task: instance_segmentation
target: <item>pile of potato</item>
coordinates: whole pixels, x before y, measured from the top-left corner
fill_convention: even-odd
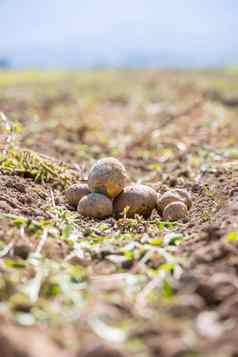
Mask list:
[[[176,220],[185,217],[188,211],[191,207],[192,203],[189,193],[181,189],[177,189],[167,192],[161,196],[153,189],[148,186],[140,184],[128,184],[129,181],[126,170],[122,163],[118,160],[114,158],[104,158],[96,162],[90,170],[88,177],[88,184],[75,184],[68,188],[65,193],[65,197],[68,204],[76,209],[82,216],[101,219],[112,216],[119,218],[125,215],[129,218],[134,217],[138,215],[148,219],[155,208],[164,219],[169,220]]]

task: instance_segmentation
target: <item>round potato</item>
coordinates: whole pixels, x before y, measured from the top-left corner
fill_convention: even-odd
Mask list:
[[[164,194],[160,196],[157,203],[157,207],[160,214],[163,214],[163,212],[166,206],[173,202],[182,201],[182,202],[184,201],[180,195],[178,195],[174,190],[172,191],[168,191],[164,193]]]
[[[104,195],[97,193],[91,193],[86,196],[85,196],[79,201],[77,210],[82,216],[94,218],[105,218],[111,216],[113,211],[112,202],[109,198]]]
[[[87,184],[72,184],[65,192],[65,196],[66,200],[68,203],[69,204],[75,208],[77,208],[77,206],[81,198],[90,193],[90,191]]]
[[[181,197],[182,197],[186,204],[188,209],[190,209],[192,206],[192,200],[191,196],[189,192],[183,189],[175,189],[174,191]]]
[[[127,175],[126,170],[122,163],[118,160],[114,158],[105,158],[96,162],[92,167],[89,173],[88,180],[89,189],[93,192],[96,192],[104,194],[110,198],[114,198],[120,194],[125,186],[128,178]]]
[[[137,214],[146,218],[150,217],[152,210],[156,207],[157,197],[157,193],[151,188],[147,186],[138,184],[134,184],[126,187],[123,191],[114,201],[113,206],[114,210],[114,214],[118,219],[125,212],[127,217],[133,217]]]
[[[157,206],[159,213],[162,214],[164,210],[167,205],[173,202],[180,201],[186,204],[187,208],[190,209],[192,205],[192,201],[189,193],[186,191],[182,189],[175,189],[166,192],[158,199]]]
[[[187,214],[188,210],[186,204],[181,201],[175,201],[170,203],[164,208],[163,213],[163,219],[168,220],[174,221],[185,217]]]

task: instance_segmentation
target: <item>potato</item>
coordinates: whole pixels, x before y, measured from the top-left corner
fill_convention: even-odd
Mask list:
[[[174,191],[181,197],[183,198],[186,204],[188,209],[190,209],[192,206],[192,200],[191,196],[189,192],[183,189],[175,189]]]
[[[67,203],[76,208],[81,198],[90,193],[90,191],[87,184],[74,184],[68,188],[65,192],[65,196]]]
[[[123,216],[123,212],[128,208],[126,212],[126,217],[133,217],[137,214],[147,218],[151,215],[152,210],[156,207],[157,197],[157,193],[151,188],[147,186],[138,184],[137,184],[127,186],[119,196],[115,198],[113,205],[114,210],[114,214],[117,218]]]
[[[187,208],[190,209],[192,205],[192,201],[190,195],[187,191],[180,189],[176,189],[165,192],[158,200],[157,207],[160,214],[163,214],[163,212],[166,206],[171,203],[173,202],[180,201],[186,204]]]
[[[175,201],[170,203],[164,208],[163,213],[163,219],[168,220],[173,220],[171,221],[177,220],[183,218],[187,215],[188,210],[187,207],[184,202],[180,201]]]
[[[163,212],[166,206],[173,202],[182,201],[183,203],[183,201],[182,197],[177,194],[174,190],[170,190],[172,191],[168,191],[163,194],[162,195],[158,200],[157,205],[158,210],[160,214],[163,214]]]
[[[78,211],[82,216],[94,218],[103,218],[111,216],[113,211],[112,202],[108,197],[99,193],[91,193],[86,196],[85,196],[79,201],[77,209]]]
[[[93,192],[96,192],[104,194],[110,198],[114,198],[120,194],[125,186],[127,179],[128,179],[125,167],[123,165],[120,161],[114,158],[105,158],[96,162],[91,169],[89,173],[88,180],[89,189]]]

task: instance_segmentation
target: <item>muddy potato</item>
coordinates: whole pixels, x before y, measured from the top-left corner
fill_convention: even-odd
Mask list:
[[[180,201],[186,204],[187,208],[190,209],[192,205],[192,201],[189,193],[186,191],[182,189],[175,189],[166,192],[158,199],[157,206],[159,213],[162,214],[164,210],[167,205],[173,202]]]
[[[157,193],[151,188],[147,186],[143,185],[136,184],[132,185],[126,187],[120,195],[115,199],[113,204],[114,212],[115,217],[120,218],[118,217],[123,216],[123,211],[124,213],[126,209],[126,213],[127,217],[133,217],[137,214],[147,218],[151,215],[152,210],[156,207],[157,197]]]
[[[166,206],[173,202],[180,201],[184,201],[181,196],[180,196],[173,190],[166,192],[160,196],[157,202],[157,207],[160,214],[163,214],[163,212]]]
[[[191,196],[189,192],[183,189],[175,189],[174,192],[180,196],[185,201],[185,205],[186,204],[188,209],[190,209],[192,206],[192,200]]]
[[[85,196],[79,201],[77,209],[78,211],[82,216],[94,218],[105,218],[111,216],[113,211],[112,202],[108,197],[99,193],[91,193],[86,196]]]
[[[76,208],[81,198],[90,193],[90,191],[87,184],[74,184],[68,188],[65,192],[65,196],[67,203]]]
[[[96,162],[92,167],[89,173],[88,180],[89,189],[93,192],[96,192],[104,194],[111,198],[114,198],[120,194],[125,186],[128,178],[127,175],[126,170],[122,163],[118,160],[114,158],[105,158]]]
[[[187,214],[188,210],[186,205],[184,202],[180,201],[175,201],[170,203],[164,208],[163,213],[163,219],[168,220],[174,221],[180,219],[184,218]]]

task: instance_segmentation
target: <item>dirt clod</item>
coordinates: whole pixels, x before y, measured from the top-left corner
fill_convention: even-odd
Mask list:
[[[25,260],[27,259],[31,251],[31,248],[29,244],[20,244],[22,243],[14,245],[13,252],[14,256],[20,257],[21,258]]]

